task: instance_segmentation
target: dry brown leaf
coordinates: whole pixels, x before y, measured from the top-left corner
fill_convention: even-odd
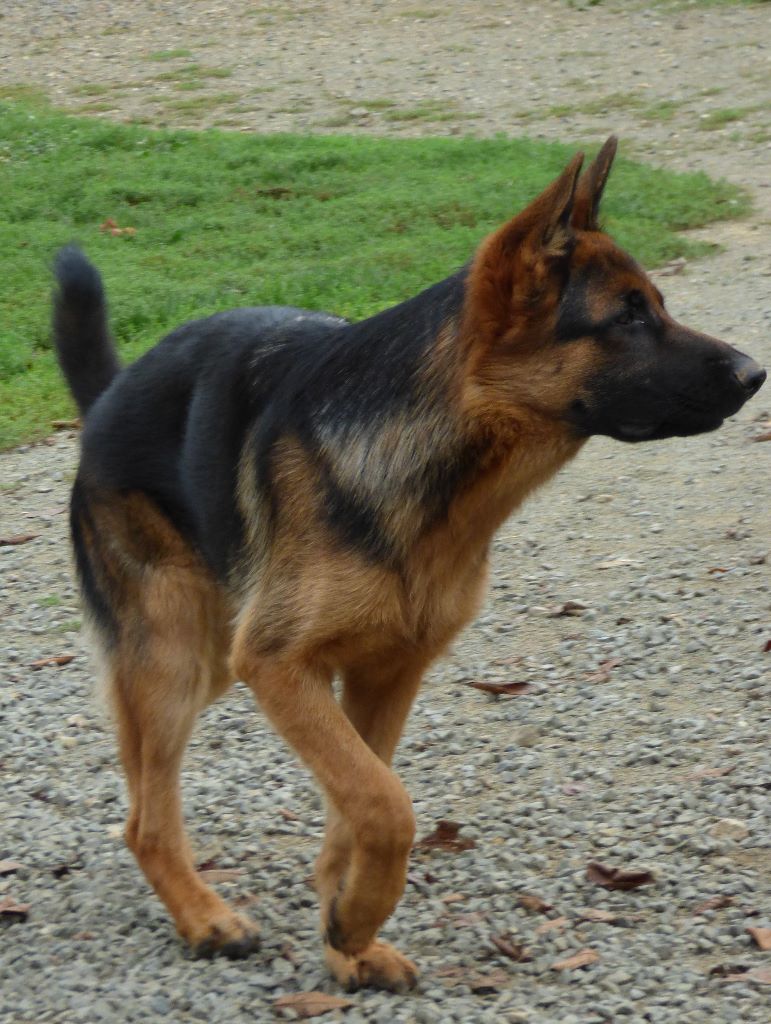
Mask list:
[[[599,954],[593,949],[586,947],[568,958],[558,961],[551,965],[551,970],[570,970],[580,968],[596,962],[600,959]]]
[[[638,560],[626,558],[617,558],[596,564],[595,569],[604,570],[619,567],[639,567],[642,563]]]
[[[502,954],[516,962],[524,962],[532,960],[532,954],[524,945],[514,940],[508,935],[493,935],[490,940]]]
[[[770,639],[765,642],[763,649],[763,653],[767,653],[771,652],[771,639]]]
[[[461,852],[475,847],[476,843],[472,838],[459,836],[459,831],[464,826],[460,823],[448,820],[440,820],[437,824],[436,829],[415,844],[415,850],[423,850],[440,849],[452,852]]]
[[[78,418],[75,419],[65,420],[55,420],[51,422],[52,428],[57,430],[72,429],[78,429],[81,425],[81,420]]]
[[[585,678],[591,682],[604,683],[610,681],[612,670],[622,663],[620,659],[610,658],[612,659],[606,659],[600,663],[597,671],[589,673],[585,673]]]
[[[226,882],[231,881],[243,876],[244,870],[240,868],[205,868],[198,870],[198,874],[201,879],[209,883]]]
[[[764,984],[771,984],[771,965],[757,967],[741,972],[724,975],[724,980],[728,982],[735,981],[755,981]]]
[[[487,920],[487,913],[480,911],[469,911],[471,912],[459,914],[449,918],[453,927],[468,927],[473,926],[483,921]],[[448,919],[444,914],[444,920]]]
[[[492,994],[509,984],[511,980],[509,975],[506,971],[499,969],[494,969],[484,973],[474,973],[468,978],[467,983],[474,994]]]
[[[479,690],[497,695],[504,695],[513,696],[531,692],[533,688],[530,684],[523,682],[517,682],[499,683],[484,681],[469,681],[466,685]]]
[[[728,774],[734,771],[735,765],[724,765],[726,766],[714,767],[698,766],[691,772],[683,777],[689,781],[698,780],[704,778],[717,778]]]
[[[336,1009],[347,1009],[355,1004],[351,1000],[317,991],[306,992],[281,996],[275,1000],[274,1007],[278,1010],[292,1010],[303,1019],[321,1015]]]
[[[5,896],[0,899],[0,917],[9,919],[22,921],[26,920],[30,909],[30,904],[22,904],[17,902],[11,896]]]
[[[692,912],[694,916],[699,915],[714,909],[721,909],[730,905],[733,903],[733,897],[725,894],[720,894],[710,898],[697,906]]]
[[[23,869],[23,864],[11,860],[0,860],[0,876],[12,874],[19,870]]]
[[[254,906],[260,902],[260,896],[252,892],[246,892],[238,895],[231,901],[240,909],[246,909]]]
[[[51,665],[62,666],[68,664],[74,659],[75,655],[61,655],[59,656],[54,656],[37,660],[30,663],[30,668],[39,669]]]
[[[299,962],[293,948],[290,943],[286,942],[281,946],[280,955],[295,967],[298,967]]]
[[[771,951],[771,928],[755,927],[749,927],[745,930],[752,937],[758,948],[764,951]]]
[[[469,972],[468,967],[456,965],[450,965],[439,968],[434,972],[436,977],[448,979],[451,983],[468,985],[475,994],[495,993],[500,988],[510,983],[510,975],[501,969],[494,969],[486,973],[476,972]]]
[[[618,915],[611,912],[596,908],[587,907],[578,909],[577,913],[580,920],[604,923],[612,923],[618,920]]]
[[[767,431],[757,435],[755,435],[752,439],[753,442],[762,442],[771,441],[771,431]]]
[[[107,218],[100,226],[100,232],[109,234],[115,237],[126,236],[130,237],[136,235],[136,228],[132,227],[119,227],[113,218]]]
[[[749,967],[743,964],[716,964],[708,972],[710,976],[725,978],[731,974],[736,975],[740,974],[749,970]]]
[[[670,261],[661,268],[651,272],[650,276],[655,277],[660,277],[673,276],[681,273],[687,264],[687,260],[683,257],[679,257]]]
[[[524,661],[524,657],[521,655],[506,655],[508,656],[503,656],[492,659],[491,664],[498,666],[505,666],[509,668],[514,665],[521,665]]]
[[[279,808],[278,811],[279,815],[286,821],[301,821],[300,817],[292,811],[284,808]]]
[[[467,973],[466,969],[458,965],[447,965],[445,966],[439,967],[433,972],[436,977],[447,978],[453,980],[459,980],[465,977]]]
[[[451,892],[441,897],[441,901],[446,904],[451,904],[461,902],[463,902],[468,899],[467,895],[457,892]]]
[[[68,862],[61,862],[50,869],[53,877],[57,879],[69,876],[73,871],[82,870],[84,866],[79,854],[75,854],[72,861]]]
[[[519,895],[518,900],[521,906],[531,913],[545,913],[553,909],[553,905],[543,900],[539,895],[524,893]]]
[[[24,544],[36,539],[40,535],[34,534],[23,534],[0,538],[0,546],[15,546]]]
[[[588,609],[587,605],[580,601],[573,600],[569,600],[560,605],[554,607],[547,613],[548,617],[570,617],[581,616]]]
[[[557,929],[561,931],[569,924],[569,919],[563,916],[545,921],[535,929],[535,934],[540,935],[545,934],[550,931]]]
[[[604,888],[622,890],[629,890],[647,884],[654,883],[654,878],[651,872],[647,870],[640,870],[616,868],[596,862],[591,862],[587,868],[587,879]]]

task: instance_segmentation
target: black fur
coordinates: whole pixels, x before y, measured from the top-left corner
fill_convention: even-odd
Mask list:
[[[81,413],[85,414],[118,373],[120,366],[107,324],[107,312],[101,276],[75,245],[61,249],[56,258],[54,270],[58,286],[54,299],[53,329],[55,347],[59,363]]]
[[[84,492],[84,487],[81,479],[76,479],[70,500],[70,524],[73,547],[80,585],[85,602],[106,640],[113,641],[117,638],[118,626],[109,600],[100,585],[98,567],[94,566],[89,555],[90,546],[86,542],[83,529],[95,532],[89,504]]]

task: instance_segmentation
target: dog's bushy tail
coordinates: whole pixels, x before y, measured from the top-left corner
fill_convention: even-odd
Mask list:
[[[82,415],[86,414],[99,395],[107,388],[120,369],[117,353],[108,327],[106,300],[100,274],[76,246],[67,246],[60,250],[55,259],[54,272],[58,288],[54,294],[53,325],[54,343],[59,364]]]

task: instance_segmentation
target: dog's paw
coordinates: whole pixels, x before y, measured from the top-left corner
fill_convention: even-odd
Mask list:
[[[345,990],[349,992],[355,991],[361,987],[373,987],[399,993],[405,993],[416,986],[418,978],[417,966],[392,946],[382,941],[374,941],[360,953],[352,955],[345,954],[325,943],[325,958],[330,971]]]
[[[260,947],[259,931],[256,924],[247,917],[231,910],[196,928],[194,932],[185,936],[190,945],[194,958],[210,959],[216,955],[222,955],[231,959],[242,959]]]

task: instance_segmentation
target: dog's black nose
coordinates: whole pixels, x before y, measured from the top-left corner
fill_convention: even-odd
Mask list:
[[[741,360],[733,366],[733,372],[736,378],[749,397],[755,394],[763,384],[767,375],[765,370],[761,367],[752,359],[746,356],[742,356]]]

